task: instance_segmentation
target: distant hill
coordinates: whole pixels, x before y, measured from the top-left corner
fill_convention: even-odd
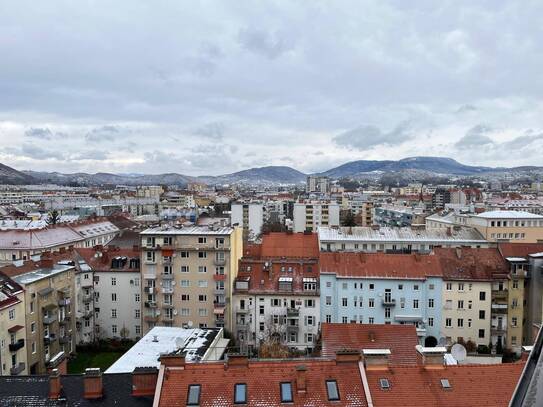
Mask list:
[[[229,174],[222,175],[215,177],[200,177],[203,179],[208,178],[217,182],[222,183],[273,183],[294,184],[304,182],[307,175],[290,167],[284,166],[265,166],[267,167],[253,168]]]
[[[22,172],[16,170],[10,167],[0,163],[0,184],[31,184],[37,182],[31,176]]]
[[[419,157],[412,157],[406,158],[396,161],[388,160],[378,161],[360,160],[350,162],[324,172],[320,174],[334,178],[351,177],[361,174],[373,172],[396,172],[406,170],[418,170],[437,174],[456,175],[471,175],[498,170],[489,167],[473,166],[464,165],[451,158],[439,157]]]

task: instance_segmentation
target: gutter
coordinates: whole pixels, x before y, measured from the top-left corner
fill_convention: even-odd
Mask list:
[[[362,381],[364,392],[368,407],[373,407],[373,403],[369,386],[364,366],[363,361],[358,362],[360,374]]]

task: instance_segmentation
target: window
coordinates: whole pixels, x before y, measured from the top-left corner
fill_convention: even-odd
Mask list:
[[[481,290],[479,297],[479,298],[481,301],[485,301],[486,297],[486,292],[482,291]]]
[[[329,288],[331,288],[331,282],[329,281],[326,282],[326,287]]]
[[[135,318],[139,319],[140,317],[140,315],[141,311],[139,309],[135,309]]]
[[[384,313],[385,311],[385,318],[390,318],[391,314],[390,309],[389,307],[386,307]]]
[[[141,333],[141,326],[139,325],[135,325],[135,331],[136,335],[140,335]]]
[[[511,323],[512,327],[517,327],[518,321],[517,317],[512,317]]]
[[[369,317],[368,322],[370,324],[374,324],[374,317]]]
[[[442,387],[442,388],[446,389],[450,389],[451,387],[451,386],[448,379],[442,379],[440,380]]]
[[[181,308],[181,315],[184,316],[190,316],[190,309],[188,308]]]
[[[181,297],[181,301],[190,301],[190,297],[189,294],[182,294]]]
[[[460,310],[464,309],[464,302],[463,300],[459,300],[458,303],[458,309]]]
[[[389,379],[384,378],[380,378],[382,379],[379,379],[380,386],[382,390],[388,390],[390,388],[390,384],[388,380]]]
[[[464,291],[464,283],[459,283],[458,286],[458,290],[460,291]]]
[[[330,296],[326,296],[325,300],[325,304],[328,306],[330,306],[332,303],[332,297]]]
[[[342,318],[342,322],[343,324],[347,324],[348,322],[348,318],[347,316],[343,316]]]
[[[471,328],[472,324],[472,319],[468,319],[468,327]]]
[[[239,384],[235,384],[234,399],[234,403],[237,404],[243,404],[247,403],[247,394],[246,389],[247,391],[247,386],[244,382]]]
[[[9,320],[11,320],[15,319],[15,309],[10,309],[8,313],[9,317]]]
[[[399,284],[398,286],[398,290],[403,290],[403,284]]]
[[[374,290],[374,284],[372,283],[369,284],[369,289],[372,290]]]
[[[112,302],[116,302],[117,300],[117,295],[116,293],[112,293],[111,296],[111,298]]]
[[[452,283],[447,283],[446,285],[446,289],[447,291],[451,291],[452,289]]]
[[[485,318],[485,310],[480,310],[479,313],[479,319],[480,319],[484,320]]]
[[[419,285],[414,285],[413,288],[416,292],[417,291],[419,290]]]
[[[518,280],[513,280],[513,289],[518,289],[519,283],[518,285]]]
[[[293,400],[292,387],[290,382],[284,382],[280,384],[281,402],[284,403],[289,402],[293,402]]]
[[[348,290],[348,283],[344,282],[342,284],[342,289],[346,290],[347,288]]]
[[[112,332],[113,334],[117,334],[117,325],[112,325],[111,328],[112,328]]]
[[[342,305],[343,307],[347,307],[348,305],[348,299],[345,297],[343,297],[342,300]]]
[[[429,319],[428,317],[428,325],[431,327],[435,326],[434,325],[434,318],[430,317]]]
[[[192,406],[199,405],[201,385],[189,385],[188,392],[187,401],[187,405]]]
[[[420,300],[417,299],[413,300],[413,307],[414,309],[418,309],[419,307],[419,301]]]
[[[457,320],[457,324],[458,328],[463,328],[463,318],[462,320],[461,318]]]
[[[207,300],[207,295],[203,294],[200,294],[198,297],[198,301],[201,302],[206,302]]]
[[[375,304],[375,302],[373,298],[370,298],[369,301],[369,308],[374,308]]]
[[[189,266],[181,266],[181,272],[184,273],[188,273],[189,271]]]
[[[117,282],[115,277],[112,277],[111,280],[111,284],[112,286],[116,286],[116,282]]]
[[[181,287],[186,288],[188,288],[190,285],[190,280],[181,280]]]
[[[32,354],[35,354],[36,352],[36,343],[34,342],[33,341],[31,346]]]
[[[135,302],[140,302],[140,298],[141,298],[139,293],[136,293],[135,296]]]
[[[434,308],[434,299],[429,299],[428,302],[428,307],[430,308]]]
[[[198,258],[207,258],[207,252],[203,251],[199,251],[198,254]]]
[[[111,318],[117,318],[117,309],[111,309]]]
[[[205,237],[199,237],[198,239],[198,243],[200,244],[204,244],[207,243],[207,238]]]
[[[332,321],[331,315],[330,314],[326,314],[325,321],[326,319],[326,323],[331,323]]]
[[[479,329],[479,330],[478,334],[479,338],[484,338],[485,336],[485,330],[483,329]]]
[[[180,257],[183,258],[189,258],[189,252],[187,251],[181,251],[180,253]]]
[[[340,400],[338,388],[336,380],[327,380],[326,383],[327,392],[328,400],[331,401],[336,401]]]
[[[446,322],[445,326],[448,327],[452,327],[452,319],[450,318],[446,318]]]
[[[313,299],[306,299],[305,302],[305,307],[308,308],[314,308],[315,306],[315,300]]]
[[[198,272],[201,273],[206,273],[207,271],[207,267],[205,266],[199,266],[198,268]]]

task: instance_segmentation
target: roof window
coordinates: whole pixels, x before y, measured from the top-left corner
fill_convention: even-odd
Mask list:
[[[335,380],[327,380],[326,383],[327,393],[329,402],[330,401],[336,401],[340,400],[338,387],[337,385],[337,381]]]
[[[234,403],[237,404],[243,404],[247,403],[247,385],[244,383],[237,383],[239,384],[235,384],[234,399]]]
[[[281,397],[281,401],[282,403],[293,402],[293,400],[292,387],[290,382],[284,382],[280,384]]]
[[[443,389],[450,389],[451,387],[450,383],[448,379],[441,379],[441,384]]]
[[[384,378],[380,378],[382,379],[379,379],[381,389],[386,390],[388,390],[390,388],[390,384],[388,379]]]
[[[196,406],[200,404],[200,394],[201,386],[199,385],[189,385],[187,400],[187,405],[190,406]]]

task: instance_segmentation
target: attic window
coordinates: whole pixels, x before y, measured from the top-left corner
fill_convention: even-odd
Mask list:
[[[384,378],[380,378],[382,379],[379,379],[381,389],[386,390],[388,390],[390,388],[390,384],[388,380],[389,379]]]
[[[187,400],[187,405],[190,406],[196,406],[200,404],[199,399],[200,401],[200,394],[201,386],[199,385],[189,385]]]
[[[451,387],[451,386],[448,379],[441,379],[441,384],[443,389],[450,389]]]
[[[327,379],[326,384],[328,399],[330,401],[338,401],[340,400],[339,393],[336,380],[328,380]]]
[[[246,404],[247,402],[247,385],[244,383],[237,383],[239,384],[235,384],[234,401],[235,404]]]
[[[290,382],[282,382],[284,383],[280,383],[281,399],[281,403],[293,402],[292,387]]]

